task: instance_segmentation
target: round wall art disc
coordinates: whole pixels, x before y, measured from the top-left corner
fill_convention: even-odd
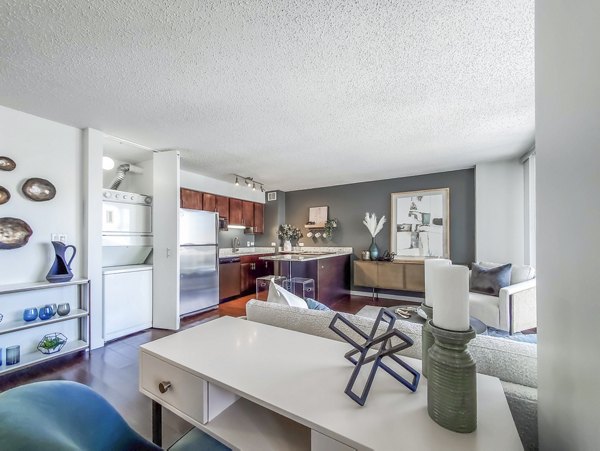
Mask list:
[[[21,219],[9,217],[0,218],[0,249],[14,249],[26,245],[33,232],[29,225]]]
[[[11,158],[4,156],[0,156],[0,170],[9,171],[15,170],[16,164]]]
[[[55,197],[56,193],[56,189],[52,183],[45,179],[39,178],[30,178],[23,184],[22,191],[25,196],[30,199],[38,202],[51,200]]]
[[[5,188],[2,186],[0,186],[0,205],[7,203],[9,201],[11,196],[9,191]]]

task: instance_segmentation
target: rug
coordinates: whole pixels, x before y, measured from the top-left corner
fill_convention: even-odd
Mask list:
[[[479,334],[498,338],[502,338],[520,342],[537,344],[537,334],[530,334],[516,333],[512,335],[505,331],[499,330],[488,326],[486,331]],[[379,312],[382,307],[377,306],[367,305],[360,310],[356,315],[366,317],[375,320]],[[415,313],[413,313],[409,319],[397,318],[400,320],[423,324],[424,320],[420,316]],[[399,307],[407,308],[407,304],[397,306],[387,307],[393,311]],[[410,307],[417,307],[414,304]]]

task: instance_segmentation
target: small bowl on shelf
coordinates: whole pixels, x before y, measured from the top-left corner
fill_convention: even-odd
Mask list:
[[[55,303],[51,303],[53,304],[47,304],[46,307],[50,307],[52,310],[52,316],[55,316],[57,312],[57,304]]]
[[[68,303],[63,303],[58,305],[57,312],[59,316],[65,316],[69,314],[70,312],[70,304]]]
[[[48,306],[44,306],[39,309],[39,311],[38,315],[41,320],[47,320],[51,318],[53,316],[52,311],[52,307]]]
[[[24,309],[23,314],[23,320],[27,322],[30,322],[35,320],[38,316],[38,309],[34,307],[32,308],[28,308]]]

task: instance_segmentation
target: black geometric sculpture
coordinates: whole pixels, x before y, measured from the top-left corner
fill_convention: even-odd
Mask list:
[[[412,339],[394,327],[396,317],[391,310],[382,308],[379,313],[371,331],[368,335],[338,313],[334,317],[328,327],[355,348],[346,353],[345,358],[355,365],[354,369],[345,390],[346,394],[362,407],[365,403],[377,370],[380,367],[389,374],[413,392],[417,389],[421,374],[399,358],[396,353],[413,345]],[[373,362],[370,373],[361,394],[357,395],[353,390],[354,385],[363,366]],[[407,380],[383,362],[383,358],[389,358],[409,372],[413,376],[411,381]],[[364,344],[360,344],[344,333],[336,324],[339,320],[365,340]],[[377,330],[382,321],[388,322],[387,331],[376,337]],[[393,337],[400,339],[402,343],[392,346],[391,344]],[[358,360],[353,356],[359,354]],[[374,348],[379,345],[379,349]]]

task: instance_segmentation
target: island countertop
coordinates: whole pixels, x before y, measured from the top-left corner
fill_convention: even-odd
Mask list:
[[[304,261],[310,261],[330,258],[340,256],[349,255],[353,252],[344,250],[339,252],[294,252],[258,257],[262,260],[281,261],[285,262]]]

